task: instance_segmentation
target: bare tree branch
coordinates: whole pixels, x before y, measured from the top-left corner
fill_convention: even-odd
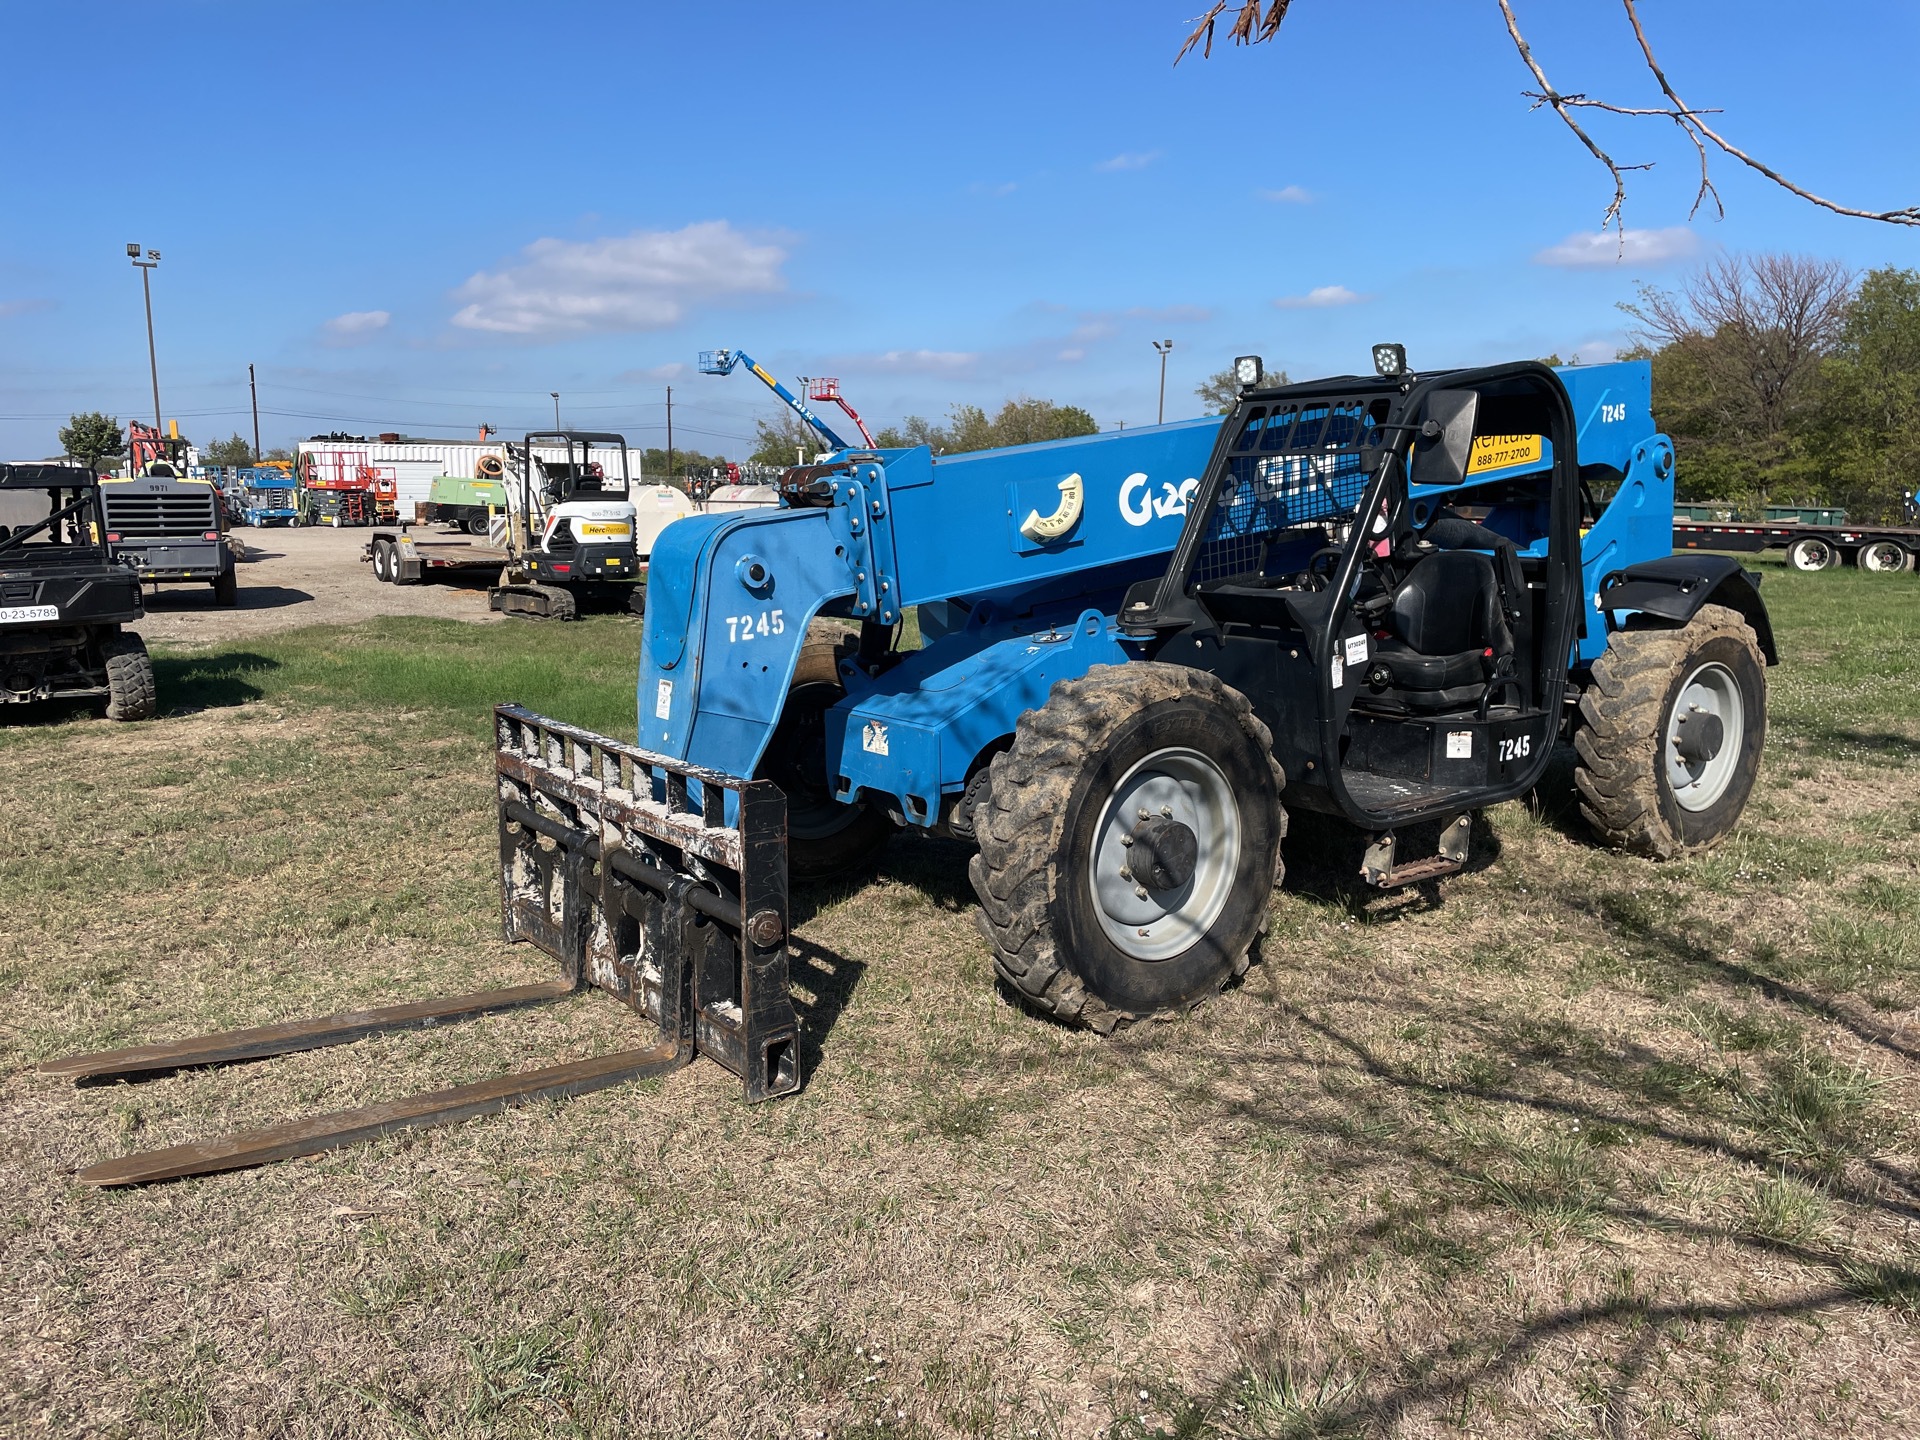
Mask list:
[[[1715,109],[1694,109],[1681,100],[1656,57],[1638,13],[1637,0],[1621,0],[1647,67],[1671,107],[1631,107],[1555,90],[1521,30],[1511,0],[1496,0],[1511,41],[1540,88],[1522,92],[1536,108],[1549,107],[1611,176],[1615,188],[1601,225],[1618,229],[1624,247],[1625,171],[1653,169],[1652,162],[1626,165],[1615,160],[1577,121],[1572,111],[1584,108],[1631,118],[1666,118],[1685,134],[1697,153],[1700,177],[1689,220],[1710,200],[1722,219],[1726,209],[1710,174],[1709,147],[1716,148],[1803,200],[1839,215],[1907,226],[1920,226],[1920,205],[1877,212],[1843,205],[1803,188],[1725,138],[1701,117],[1722,113]],[[1175,59],[1175,65],[1197,46],[1210,59],[1217,21],[1232,11],[1229,38],[1237,45],[1254,45],[1273,39],[1285,18],[1293,0],[1217,0],[1194,23]]]
[[[1614,195],[1603,217],[1602,230],[1611,224],[1619,228],[1624,247],[1624,226],[1622,216],[1625,194],[1624,169],[1647,169],[1648,165],[1622,166],[1597,144],[1572,116],[1569,101],[1555,90],[1521,32],[1509,0],[1497,0],[1509,34],[1522,59],[1539,84],[1540,92],[1527,92],[1536,101],[1534,109],[1543,103],[1550,106],[1594,157],[1608,169],[1614,184]]]
[[[1911,226],[1920,226],[1920,206],[1910,206],[1882,212],[1874,212],[1842,205],[1817,195],[1791,182],[1779,173],[1731,143],[1697,116],[1704,113],[1691,110],[1677,95],[1655,56],[1637,11],[1637,0],[1621,0],[1648,67],[1662,91],[1676,108],[1670,115],[1684,128],[1696,133],[1696,144],[1702,137],[1783,188],[1812,204],[1841,215]],[[1702,163],[1704,172],[1705,161],[1703,148]]]

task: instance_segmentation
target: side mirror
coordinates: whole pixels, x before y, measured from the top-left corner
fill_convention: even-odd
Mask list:
[[[1479,393],[1471,390],[1435,390],[1427,396],[1427,416],[1414,441],[1411,483],[1420,486],[1451,486],[1460,484],[1466,476],[1477,417]]]

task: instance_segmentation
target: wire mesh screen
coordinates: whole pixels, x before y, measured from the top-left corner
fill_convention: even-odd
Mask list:
[[[1369,479],[1361,448],[1379,446],[1389,403],[1387,397],[1357,397],[1351,400],[1284,402],[1250,408],[1233,442],[1192,575],[1195,582],[1261,574],[1270,544],[1284,532],[1327,527],[1352,517]]]

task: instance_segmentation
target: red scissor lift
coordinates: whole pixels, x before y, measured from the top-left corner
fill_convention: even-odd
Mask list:
[[[328,523],[352,527],[398,523],[396,469],[369,464],[364,451],[309,451],[303,458],[302,489],[311,496],[303,496],[307,524]]]

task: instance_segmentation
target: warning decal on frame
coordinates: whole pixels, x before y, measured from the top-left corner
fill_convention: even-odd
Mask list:
[[[1367,657],[1367,638],[1365,634],[1346,637],[1344,641],[1344,659],[1347,666],[1364,665]]]
[[[862,734],[862,746],[864,751],[886,757],[889,753],[888,728],[885,724],[876,720],[870,720],[865,724]]]
[[[1342,656],[1336,655],[1331,659],[1330,670],[1332,687],[1337,690],[1343,685],[1345,665]]]
[[[1473,731],[1453,731],[1446,734],[1446,759],[1464,759],[1471,758],[1473,751]]]
[[[668,680],[660,680],[657,685],[655,710],[656,718],[663,719],[670,718],[671,701],[673,686],[672,682]]]

